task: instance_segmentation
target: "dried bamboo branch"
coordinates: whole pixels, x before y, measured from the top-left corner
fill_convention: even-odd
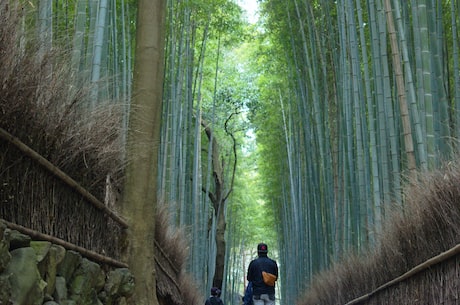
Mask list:
[[[35,151],[21,141],[17,138],[12,135],[2,128],[0,128],[0,137],[14,145],[26,155],[44,167],[50,172],[56,176],[80,194],[92,204],[97,208],[109,215],[110,217],[124,228],[127,228],[128,226],[127,222],[106,206],[99,200],[65,173]]]
[[[157,250],[158,250],[167,261],[171,267],[175,272],[177,274],[179,274],[179,270],[177,269],[173,263],[169,258],[167,254],[166,254],[162,248],[155,239],[154,244]]]
[[[93,251],[86,249],[65,241],[56,237],[41,233],[31,229],[12,223],[2,219],[1,221],[5,223],[8,228],[18,231],[29,236],[33,239],[37,240],[48,241],[54,244],[60,245],[69,250],[73,250],[90,259],[96,262],[103,263],[113,266],[118,267],[124,268],[128,268],[127,264],[106,256],[104,256]]]
[[[154,259],[156,263],[156,264],[167,277],[172,281],[179,291],[180,291],[180,286],[175,279],[174,276],[170,275],[167,270],[161,263],[159,259],[155,255]]]

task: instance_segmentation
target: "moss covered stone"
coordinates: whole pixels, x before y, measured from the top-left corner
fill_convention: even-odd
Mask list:
[[[7,267],[6,273],[10,275],[9,279],[11,286],[11,298],[16,305],[41,305],[44,299],[44,295],[43,291],[47,284],[42,280],[38,271],[36,260],[36,255],[34,249],[27,247],[25,248],[21,248],[11,251],[12,258]]]

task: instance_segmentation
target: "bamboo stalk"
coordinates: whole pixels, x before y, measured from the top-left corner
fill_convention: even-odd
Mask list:
[[[65,173],[50,162],[17,138],[12,135],[2,128],[0,128],[0,137],[14,145],[26,155],[41,165],[51,173],[53,174],[84,197],[87,200],[97,208],[101,210],[110,216],[110,217],[124,228],[127,228],[128,226],[127,222],[110,209],[93,195],[80,185],[74,180]]]
[[[127,264],[106,256],[104,256],[95,252],[76,245],[63,240],[25,227],[9,222],[5,220],[0,220],[3,222],[11,229],[16,230],[31,237],[32,238],[37,240],[48,241],[54,244],[60,245],[69,250],[73,250],[90,259],[97,262],[102,263],[108,264],[112,266],[124,268],[128,268]]]
[[[393,17],[392,9],[390,0],[385,0],[384,3],[389,37],[392,54],[392,62],[393,64],[400,108],[400,113],[404,138],[405,151],[407,158],[407,167],[411,176],[415,175],[416,168],[417,168],[413,144],[411,124],[409,114],[409,109],[407,104],[405,84],[401,59]]]

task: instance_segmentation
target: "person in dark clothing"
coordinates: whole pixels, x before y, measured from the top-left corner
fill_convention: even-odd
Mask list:
[[[211,294],[209,298],[205,301],[205,305],[224,305],[223,301],[220,298],[220,289],[219,289],[216,287],[212,287],[211,290]]]
[[[253,299],[254,305],[275,305],[275,285],[274,281],[278,278],[278,268],[277,264],[275,260],[271,259],[267,256],[268,250],[268,246],[264,243],[260,243],[257,247],[258,254],[258,258],[251,261],[248,268],[247,279],[248,281],[252,282],[253,294]],[[271,274],[272,279],[273,283],[269,283],[269,281],[264,281],[264,277],[263,273]]]

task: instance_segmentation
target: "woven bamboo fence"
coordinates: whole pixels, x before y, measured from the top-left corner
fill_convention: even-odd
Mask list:
[[[460,304],[460,245],[451,249],[436,256],[413,268],[404,274],[382,285],[371,292],[353,300],[344,305],[374,305],[393,304],[416,305],[437,304],[452,305],[456,305]]]
[[[99,188],[97,194],[91,194],[82,187],[75,181],[19,140],[0,128],[0,217],[10,223],[24,227],[75,245],[110,257],[116,260],[120,259],[120,241],[123,237],[123,230],[128,226],[121,218],[104,203],[96,198],[115,197],[115,194],[107,194],[110,188]]]
[[[120,240],[124,238],[123,231],[128,227],[127,223],[106,205],[82,187],[75,181],[21,141],[0,128],[0,187],[0,218],[10,228],[30,236],[36,240],[46,240],[78,252],[92,260],[101,263],[117,267],[130,267],[118,260],[121,254]],[[155,240],[156,254],[155,258],[158,274],[157,288],[159,293],[163,297],[167,296],[175,305],[183,302],[181,294],[180,283],[182,263],[171,261],[171,253],[165,253],[161,245]],[[98,195],[115,198],[103,192]],[[161,242],[168,242],[163,235]]]

